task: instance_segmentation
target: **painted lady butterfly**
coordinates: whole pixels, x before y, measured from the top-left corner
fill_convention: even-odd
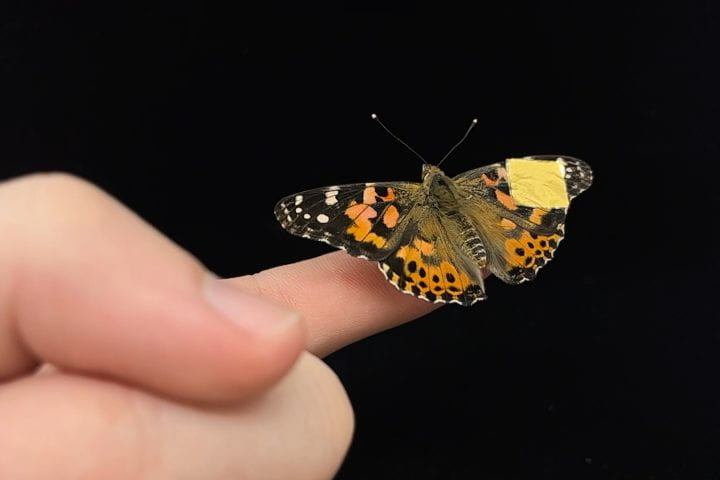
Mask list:
[[[475,119],[463,137],[436,166],[425,163],[422,169],[422,183],[406,182],[361,183],[312,189],[285,197],[275,206],[275,215],[283,227],[292,234],[321,241],[342,249],[354,256],[378,262],[387,279],[401,291],[431,302],[449,302],[468,306],[486,298],[482,272],[483,267],[507,283],[515,284],[534,279],[538,270],[551,260],[564,234],[565,217],[571,200],[592,184],[592,170],[583,160],[561,155],[538,155],[516,158],[471,170],[451,178],[440,170],[439,165],[466,137],[475,124]],[[415,153],[410,147],[390,132],[397,139]]]

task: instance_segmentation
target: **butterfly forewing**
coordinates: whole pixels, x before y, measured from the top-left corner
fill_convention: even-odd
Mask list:
[[[385,258],[399,238],[398,234],[407,225],[408,217],[420,188],[419,184],[407,182],[381,182],[377,183],[362,183],[319,188],[298,193],[281,199],[275,207],[275,215],[285,229],[296,235],[325,242],[342,249],[355,256],[360,256],[373,260]]]

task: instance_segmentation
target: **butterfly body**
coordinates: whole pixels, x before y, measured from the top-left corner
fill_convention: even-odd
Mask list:
[[[564,233],[564,220],[571,199],[589,187],[592,181],[592,171],[583,160],[565,156],[530,156],[489,165],[452,177],[447,176],[436,166],[424,164],[421,183],[405,182],[362,183],[314,189],[288,196],[277,202],[275,213],[282,226],[291,233],[331,244],[355,256],[379,262],[380,269],[391,283],[404,292],[432,302],[446,302],[469,305],[486,298],[482,270],[487,269],[507,283],[519,283],[534,279],[537,271],[551,259]]]

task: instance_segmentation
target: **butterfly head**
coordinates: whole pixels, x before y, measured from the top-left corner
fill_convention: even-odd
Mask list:
[[[447,177],[441,169],[435,165],[425,164],[423,167],[423,187],[426,192],[427,198],[431,198],[433,202],[437,202],[437,206],[451,210],[457,207],[457,194],[455,186],[451,178]]]
[[[452,183],[452,180],[444,174],[444,172],[437,166],[429,164],[424,164],[422,170],[423,184],[426,190],[449,189]]]
[[[436,166],[431,164],[426,163],[422,165],[422,178],[424,183],[426,183],[433,180],[436,176],[441,175],[439,176],[444,176],[443,172],[440,168]]]

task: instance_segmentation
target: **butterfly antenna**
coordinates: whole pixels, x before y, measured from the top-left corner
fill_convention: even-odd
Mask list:
[[[471,123],[467,130],[463,136],[448,152],[441,160],[437,165],[438,166],[445,161],[458,146],[463,143],[468,136],[471,131],[477,124],[478,120],[474,118]]]
[[[381,121],[375,113],[371,114],[371,118],[377,122],[384,130],[400,143],[413,153],[419,158],[424,162],[422,163],[428,164],[428,162],[416,151],[386,127]]]

